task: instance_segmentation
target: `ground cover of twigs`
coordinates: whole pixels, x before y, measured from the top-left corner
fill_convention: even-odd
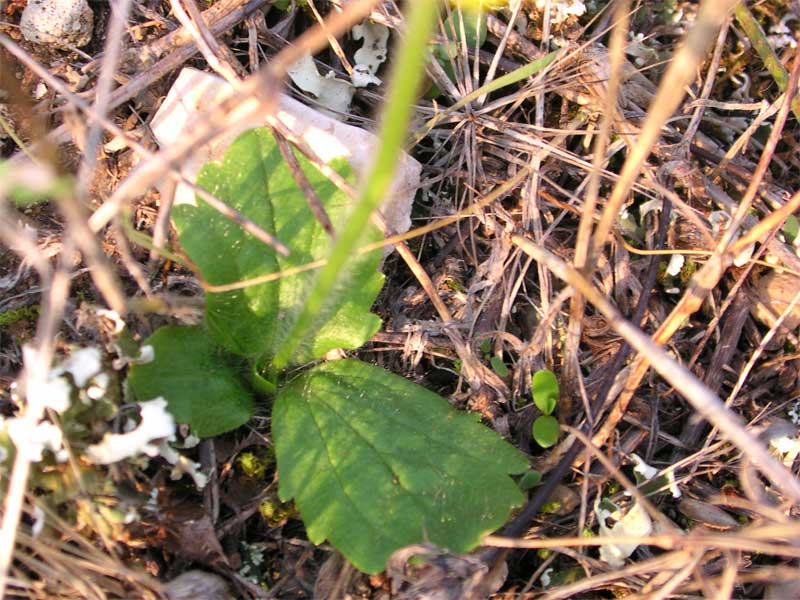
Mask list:
[[[800,3],[783,0],[662,0],[653,2],[561,0],[451,1],[427,9],[394,0],[51,0],[0,0],[0,486],[4,495],[0,541],[0,598],[509,598],[800,598],[800,343]],[[464,497],[434,499],[457,512],[484,492],[519,500],[477,514],[481,535],[465,554],[438,545],[438,523],[414,523],[411,537],[375,567],[382,526],[395,527],[392,514],[377,515],[374,553],[353,526],[353,538],[312,513],[340,509],[318,481],[286,469],[288,397],[313,405],[309,390],[335,391],[342,365],[383,390],[433,404],[465,439],[429,442],[468,455],[472,447],[528,468],[468,474],[448,456],[443,478],[459,470]],[[317,196],[323,188],[336,198],[380,202],[390,181],[379,168],[357,181],[339,162],[333,169],[277,116],[282,92],[336,120],[382,134],[376,164],[401,147],[422,166],[407,233],[379,218],[369,225],[374,247],[353,246],[337,259],[354,290],[323,283],[358,216]],[[255,119],[273,132],[238,138],[225,160],[242,165],[261,147],[280,157],[268,182],[288,180],[310,212],[298,231],[314,231],[314,240],[283,239],[246,209],[223,199],[222,166],[190,172],[206,144]],[[168,143],[157,144],[153,119],[183,68],[216,74],[233,92],[221,101],[197,102],[202,119]],[[305,301],[321,307],[277,311],[255,338],[274,340],[250,354],[250,322],[229,316],[278,277],[311,282]],[[348,327],[367,331],[367,342],[327,343],[326,303],[368,289],[376,294],[370,318],[354,299],[344,310]],[[178,348],[175,371],[207,368],[208,379],[152,369],[152,345]],[[216,221],[198,235],[195,212],[173,201],[177,187],[198,195]],[[229,237],[239,240],[230,260],[240,281],[217,281],[216,247]],[[196,408],[190,396],[206,399],[219,376],[240,404]],[[405,432],[391,429],[393,407],[372,423],[382,444],[406,444]],[[139,396],[161,385],[162,376],[188,403]],[[290,253],[331,239],[331,257]],[[224,353],[199,334],[205,326],[229,342]],[[380,486],[365,474],[371,505],[383,507]],[[273,268],[247,263],[253,246]],[[354,389],[351,406],[375,393]],[[313,337],[310,351],[291,331]],[[298,435],[312,445],[313,426]],[[410,428],[428,424],[424,410]],[[439,469],[435,451],[423,461]],[[179,348],[177,331],[192,341]]]

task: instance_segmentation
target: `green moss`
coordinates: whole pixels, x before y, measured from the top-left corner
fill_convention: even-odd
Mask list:
[[[249,452],[240,453],[237,459],[237,463],[247,478],[256,479],[262,479],[265,475],[267,470],[274,462],[274,456],[265,456],[261,453]]]
[[[41,309],[39,304],[10,310],[0,313],[0,327],[6,327],[24,320],[36,320],[39,316]]]

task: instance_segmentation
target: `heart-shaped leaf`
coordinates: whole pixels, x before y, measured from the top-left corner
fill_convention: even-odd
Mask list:
[[[541,447],[546,448],[552,446],[558,441],[559,431],[559,425],[558,421],[555,417],[548,415],[544,415],[536,418],[533,424],[532,433],[535,440]]]
[[[242,383],[238,367],[230,363],[230,356],[217,347],[202,327],[166,326],[159,329],[143,343],[153,347],[155,356],[152,362],[131,366],[128,380],[139,400],[149,400],[160,396],[166,399],[169,410],[178,422],[189,424],[198,437],[209,437],[235,428],[246,422],[252,414],[252,396]]]
[[[198,178],[199,185],[234,208],[286,244],[292,250],[289,257],[279,256],[236,224],[198,200],[197,206],[181,205],[175,207],[173,214],[182,247],[199,268],[203,277],[212,285],[228,284],[305,265],[325,257],[330,249],[330,238],[314,217],[303,194],[283,160],[271,133],[265,129],[255,129],[244,133],[229,147],[221,163],[210,163],[204,166]],[[307,271],[245,288],[206,295],[206,321],[212,336],[218,343],[236,354],[268,361],[276,352],[291,329],[313,283],[316,272]],[[319,315],[313,331],[292,359],[294,365],[320,358],[332,348],[357,348],[369,339],[380,326],[380,319],[368,312],[383,284],[383,276],[376,271],[381,255],[379,250],[367,254],[355,255]],[[347,217],[351,202],[340,190],[302,156],[297,155],[298,162],[336,229]],[[362,245],[380,239],[378,230],[371,225],[361,239]],[[337,160],[330,165],[347,178],[351,173],[345,161]]]
[[[474,548],[484,535],[503,525],[511,508],[522,503],[522,494],[509,475],[527,470],[526,457],[468,414],[455,411],[443,398],[403,378],[357,360],[342,360],[322,364],[300,375],[279,392],[273,409],[272,428],[278,464],[281,500],[295,499],[310,538],[315,544],[327,539],[361,570],[371,574],[383,570],[390,553],[412,543],[428,541],[460,553]]]
[[[495,355],[491,357],[490,362],[493,370],[501,377],[507,377],[509,373],[508,369],[501,357]]]

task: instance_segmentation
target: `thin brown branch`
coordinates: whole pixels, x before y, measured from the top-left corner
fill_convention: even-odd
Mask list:
[[[546,264],[553,274],[576,288],[605,316],[612,328],[649,362],[658,373],[688,400],[699,414],[714,425],[743,453],[748,456],[777,487],[795,502],[800,502],[800,482],[780,463],[774,458],[760,441],[745,429],[739,418],[729,411],[717,396],[710,392],[696,376],[684,366],[677,362],[661,347],[630,322],[626,321],[608,299],[571,266],[525,237],[517,234],[511,236],[511,241],[535,259]]]

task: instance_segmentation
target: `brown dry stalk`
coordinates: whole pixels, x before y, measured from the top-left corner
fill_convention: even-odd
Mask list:
[[[129,147],[148,160],[153,160],[157,153],[152,152],[130,137],[108,118],[75,94],[69,91],[65,84],[51,74],[21,48],[12,41],[0,34],[0,44],[50,86],[61,94],[66,100],[85,113],[93,123],[97,123],[120,139]],[[258,225],[211,194],[199,187],[176,169],[167,170],[167,176],[189,187],[205,202],[211,207],[236,223],[253,236],[278,252],[286,256],[289,252],[288,247]]]
[[[315,218],[322,228],[331,238],[335,238],[336,234],[332,223],[319,197],[301,167],[287,139],[277,131],[273,131],[273,136],[276,142],[278,149],[294,180],[303,194],[309,208]]]
[[[617,0],[614,5],[614,21],[609,48],[609,65],[610,75],[605,96],[605,109],[601,118],[599,131],[596,137],[591,171],[579,222],[575,247],[574,266],[586,274],[591,268],[590,257],[590,247],[603,166],[606,160],[606,151],[616,110],[617,96],[620,83],[620,73],[624,58],[624,53],[629,23],[630,0]],[[585,309],[585,299],[577,293],[571,297],[569,319],[564,349],[565,355],[564,375],[567,381],[575,381],[581,372],[578,362],[579,348]]]
[[[517,234],[511,236],[511,241],[536,260],[542,262],[558,277],[581,292],[608,321],[609,325],[649,362],[658,373],[688,400],[699,414],[719,429],[721,433],[743,453],[748,456],[779,489],[795,502],[800,503],[800,482],[779,462],[772,456],[764,445],[744,427],[739,418],[727,409],[718,397],[714,394],[689,370],[673,358],[661,347],[630,322],[625,320],[613,304],[582,275],[576,269],[526,237]],[[800,192],[795,196],[800,203]]]
[[[209,67],[233,85],[238,84],[239,78],[235,68],[226,58],[220,44],[208,29],[199,10],[192,0],[169,0],[173,13],[184,28],[189,32],[197,47],[205,59]]]
[[[648,115],[637,139],[620,173],[619,178],[603,211],[600,222],[596,227],[591,248],[586,263],[588,268],[592,266],[595,258],[602,250],[624,203],[653,147],[660,136],[662,127],[678,108],[684,96],[686,87],[694,78],[697,67],[704,58],[708,48],[716,38],[719,30],[738,0],[705,0],[701,5],[694,25],[688,34],[683,44],[672,59],[648,110]]]
[[[376,0],[352,0],[341,13],[332,13],[327,22],[327,31],[317,25],[302,34],[294,44],[288,46],[257,72],[242,82],[238,89],[231,95],[202,112],[198,117],[198,126],[180,142],[159,151],[151,158],[141,163],[138,168],[121,183],[114,193],[92,216],[89,221],[90,228],[96,232],[103,228],[127,203],[140,194],[141,190],[150,188],[170,170],[179,169],[183,161],[200,145],[206,144],[226,129],[250,120],[255,116],[264,118],[275,113],[287,70],[307,52],[314,53],[326,45],[328,32],[340,33],[351,28],[369,14]]]
[[[770,232],[778,228],[788,216],[800,208],[800,191],[784,205],[768,215],[731,244],[730,241],[738,229],[738,224],[747,216],[746,212],[738,211],[727,233],[720,242],[716,251],[693,277],[688,286],[686,292],[654,334],[653,339],[656,344],[663,345],[672,337],[686,319],[699,310],[709,293],[716,287],[735,257],[746,247],[766,238]],[[603,425],[593,438],[595,444],[602,446],[611,434],[627,409],[628,404],[648,369],[648,362],[645,356],[639,356],[634,362],[624,389]],[[787,94],[761,157],[754,177],[742,202],[749,206],[768,168],[788,114],[793,94]],[[796,57],[791,77],[795,91],[800,77],[800,49]]]
[[[780,525],[780,531],[760,526],[751,526],[743,530],[725,533],[717,533],[704,529],[685,533],[681,532],[663,533],[646,536],[583,536],[533,539],[522,539],[491,535],[484,537],[481,542],[483,546],[520,549],[546,549],[562,547],[599,546],[620,543],[638,543],[642,545],[652,545],[668,550],[698,546],[709,548],[722,548],[739,549],[746,548],[754,552],[791,557],[800,557],[800,548],[790,543],[778,543],[770,540],[791,538],[800,534],[799,524],[790,522]]]

